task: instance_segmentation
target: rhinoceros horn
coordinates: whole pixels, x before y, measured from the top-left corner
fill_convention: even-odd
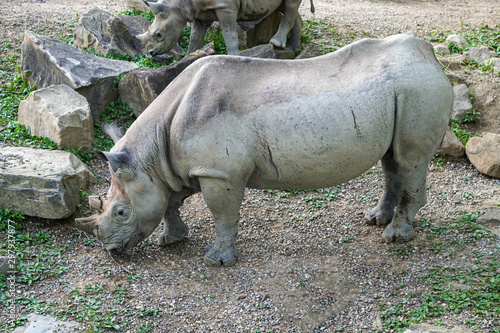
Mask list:
[[[96,227],[97,214],[96,214],[89,217],[80,218],[76,218],[75,221],[77,228],[84,231],[89,234],[94,235],[96,235],[96,231],[97,225]]]

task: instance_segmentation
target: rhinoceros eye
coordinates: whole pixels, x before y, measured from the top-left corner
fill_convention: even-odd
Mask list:
[[[121,208],[116,209],[115,213],[117,217],[122,218],[127,218],[130,212],[131,211],[127,208],[125,208],[121,207]]]
[[[154,35],[157,39],[162,39],[162,33],[160,31],[156,31]]]

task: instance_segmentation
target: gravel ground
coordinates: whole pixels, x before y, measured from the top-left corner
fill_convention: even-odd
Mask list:
[[[328,191],[276,192],[248,190],[241,211],[240,229],[237,242],[241,255],[235,266],[227,268],[208,268],[203,262],[204,247],[215,239],[212,217],[199,194],[187,199],[181,213],[191,229],[186,241],[163,249],[156,245],[157,232],[138,246],[122,255],[111,257],[96,241],[94,247],[87,236],[77,233],[72,220],[55,222],[30,219],[25,223],[26,231],[33,234],[42,229],[52,236],[52,242],[72,244],[56,261],[68,269],[63,275],[36,282],[32,285],[18,284],[16,293],[53,303],[51,309],[69,309],[76,305],[69,301],[68,295],[76,289],[83,291],[86,285],[101,285],[106,292],[102,302],[102,311],[118,311],[117,322],[129,326],[118,331],[138,332],[148,324],[151,332],[321,332],[380,332],[380,303],[391,304],[411,293],[421,294],[432,287],[422,282],[422,277],[437,266],[475,268],[475,250],[497,256],[500,243],[498,237],[478,240],[472,246],[449,248],[444,251],[435,251],[437,244],[432,227],[446,227],[464,211],[472,212],[496,207],[500,201],[500,181],[480,174],[465,160],[436,161],[430,166],[428,203],[416,216],[416,238],[411,242],[412,248],[381,242],[382,228],[364,225],[362,221],[365,212],[375,205],[382,188],[380,165],[354,180]],[[364,30],[377,37],[415,29],[424,34],[436,25],[451,30],[460,28],[462,22],[474,24],[499,24],[500,12],[495,0],[375,2],[315,0],[316,17],[331,20],[330,24],[340,30]],[[95,5],[106,6],[109,11],[120,11],[123,6],[122,1],[104,0],[79,2],[58,0],[48,0],[37,3],[24,0],[15,2],[0,0],[0,32],[6,56],[17,56],[24,29],[31,29],[43,34],[61,36],[71,31],[77,13],[84,13]],[[102,162],[96,159],[93,170],[100,176],[101,184],[90,189],[89,194],[105,190],[107,183],[107,172]],[[449,327],[464,325],[465,318],[475,318],[474,314],[462,313],[438,318]],[[143,308],[156,309],[162,314],[158,317],[126,315],[127,311],[138,312]],[[465,236],[449,228],[438,240],[460,239]],[[489,323],[480,321],[470,328],[478,332],[490,332]],[[128,295],[121,304],[113,301],[117,288],[122,288]],[[306,0],[300,11],[310,18],[309,5]],[[29,312],[25,306],[19,310],[25,314]],[[419,296],[409,302],[419,303]],[[477,75],[469,80],[479,80]]]

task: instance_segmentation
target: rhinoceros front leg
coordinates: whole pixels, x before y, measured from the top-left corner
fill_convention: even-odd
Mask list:
[[[392,221],[394,214],[394,209],[397,204],[401,187],[401,184],[399,172],[399,167],[394,159],[392,150],[390,150],[382,157],[382,166],[384,177],[384,188],[383,193],[376,207],[368,211],[365,216],[365,222],[370,225],[384,226]]]
[[[230,181],[211,178],[200,179],[201,188],[204,199],[214,218],[214,222],[216,231],[216,237],[215,242],[207,246],[204,258],[206,265],[219,266],[221,265],[228,266],[234,265],[238,255],[238,251],[235,244],[235,238],[238,230],[239,212],[244,195],[245,187],[244,183],[235,184]]]
[[[190,40],[188,48],[187,54],[189,54],[199,49],[203,46],[204,39],[208,28],[211,24],[211,22],[209,21],[204,21],[195,20],[193,23],[191,31]]]
[[[164,231],[159,235],[158,242],[159,246],[166,246],[180,241],[186,237],[188,233],[188,228],[185,223],[181,220],[179,209],[182,205],[184,200],[192,193],[191,191],[186,189],[181,192],[173,192],[170,198],[168,207],[163,219],[164,225]]]
[[[285,7],[284,14],[281,20],[277,33],[271,38],[270,43],[277,47],[281,48],[285,48],[288,34],[294,25],[300,4],[301,1],[293,0],[285,0]]]
[[[218,17],[227,51],[227,55],[239,55],[239,43],[238,36],[236,28],[237,20],[237,10],[227,9],[222,9],[216,11],[217,18]]]

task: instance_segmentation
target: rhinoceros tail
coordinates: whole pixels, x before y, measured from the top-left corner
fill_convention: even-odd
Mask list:
[[[315,8],[313,2],[313,0],[310,0],[310,5],[311,9],[310,7],[311,13],[315,13]]]

